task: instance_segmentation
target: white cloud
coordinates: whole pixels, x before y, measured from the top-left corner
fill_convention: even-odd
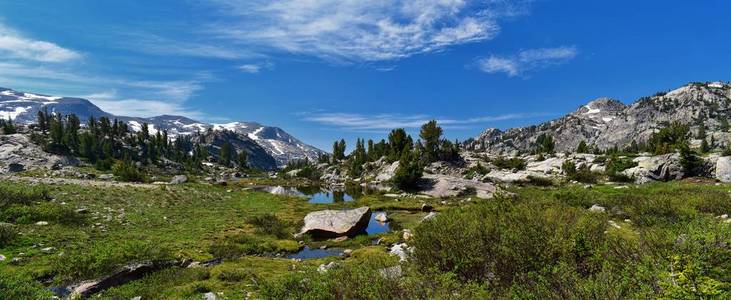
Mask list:
[[[5,26],[0,23],[0,53],[6,56],[33,61],[57,63],[70,61],[81,58],[81,54],[71,49],[67,49],[50,42],[27,38]]]
[[[562,64],[572,59],[577,55],[577,49],[573,46],[561,46],[563,47],[531,49],[519,51],[517,54],[509,56],[497,56],[493,55],[486,58],[482,58],[477,60],[478,67],[483,71],[489,73],[504,73],[511,77],[523,75],[530,71],[545,68],[554,65]]]
[[[254,74],[258,74],[260,71],[272,69],[274,65],[272,63],[266,62],[265,63],[253,64],[245,64],[238,67],[239,70],[246,73]]]
[[[432,116],[422,115],[386,114],[369,115],[335,112],[331,113],[323,112],[314,113],[304,114],[304,120],[325,125],[335,126],[341,129],[358,131],[369,130],[389,130],[395,128],[418,128],[430,120],[436,119],[439,124],[443,126],[460,126],[501,121],[517,119],[524,119],[550,115],[546,113],[520,113],[478,117],[463,119],[437,118]]]
[[[278,51],[318,57],[328,60],[344,62],[369,62],[401,59],[416,54],[443,50],[450,46],[495,38],[499,31],[498,19],[519,14],[524,6],[515,3],[526,3],[530,1],[520,1],[414,0],[290,0],[268,1],[207,0],[215,5],[225,15],[219,23],[211,24],[209,29],[217,37],[251,49],[266,51]]]

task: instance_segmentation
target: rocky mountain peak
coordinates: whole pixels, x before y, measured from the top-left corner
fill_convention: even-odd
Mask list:
[[[628,106],[619,101],[609,98],[600,98],[589,102],[568,115],[533,126],[509,129],[502,132],[490,128],[473,140],[466,143],[465,147],[498,153],[529,152],[534,149],[537,136],[548,135],[554,137],[556,151],[569,151],[575,149],[579,143],[583,141],[602,149],[627,146],[633,141],[640,143],[646,141],[653,132],[671,122],[677,122],[690,125],[695,133],[700,123],[704,124],[708,136],[713,136],[717,143],[723,144],[731,141],[731,133],[726,132],[728,117],[731,113],[731,84],[720,82],[691,83],[667,92],[660,92],[650,96],[642,97],[637,101]]]

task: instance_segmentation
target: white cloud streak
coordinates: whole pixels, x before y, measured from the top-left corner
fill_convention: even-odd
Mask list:
[[[326,60],[340,62],[367,62],[397,60],[417,54],[444,50],[450,46],[493,39],[500,31],[499,18],[521,14],[528,1],[416,0],[281,0],[277,1],[235,0],[207,0],[216,6],[227,18],[216,24],[210,25],[209,30],[217,37],[251,49],[266,51],[277,51],[318,57]]]
[[[531,49],[519,51],[517,54],[509,56],[497,56],[493,55],[489,57],[477,59],[479,69],[487,73],[504,73],[510,77],[522,76],[531,71],[565,63],[574,58],[577,54],[577,49],[573,46],[561,46],[563,47]]]
[[[1,24],[0,25],[0,54],[9,57],[33,61],[42,62],[57,63],[66,62],[78,59],[83,56],[77,52],[46,41],[36,40],[22,36],[21,34]]]
[[[245,73],[256,74],[257,74],[264,70],[269,70],[273,69],[274,65],[273,64],[269,62],[264,62],[266,63],[259,63],[245,64],[238,67],[239,70]]]
[[[373,115],[368,115],[336,112],[330,113],[312,113],[304,115],[304,120],[325,125],[334,126],[344,130],[362,131],[365,130],[389,130],[395,128],[418,128],[430,120],[436,119],[439,124],[445,126],[462,126],[501,121],[519,119],[525,119],[551,115],[546,113],[520,113],[478,117],[463,119],[437,118],[426,115],[381,114]]]

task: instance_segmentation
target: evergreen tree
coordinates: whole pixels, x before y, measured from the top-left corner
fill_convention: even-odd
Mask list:
[[[420,165],[418,159],[418,153],[411,151],[403,151],[400,159],[399,160],[399,165],[392,179],[392,184],[397,188],[403,190],[408,190],[416,188],[418,182],[422,175],[423,169]]]
[[[232,146],[229,142],[225,142],[222,146],[220,150],[219,159],[220,164],[224,166],[229,167],[231,163],[232,151]]]
[[[439,159],[439,152],[440,140],[443,132],[441,128],[437,124],[436,120],[432,120],[423,125],[420,132],[420,137],[423,142],[424,152],[424,157],[427,162],[433,162]]]
[[[589,151],[588,146],[586,142],[582,140],[577,147],[576,152],[577,153],[588,153]]]
[[[550,154],[554,153],[555,145],[554,141],[552,136],[545,134],[541,134],[536,140],[537,149],[536,152],[539,153],[543,153]]]
[[[237,157],[237,163],[236,163],[239,170],[245,170],[248,166],[248,156],[246,152],[247,151],[242,150],[238,152]]]
[[[399,160],[401,156],[401,152],[406,148],[407,144],[413,144],[410,137],[403,128],[398,128],[393,130],[389,133],[388,140],[389,151],[388,155],[389,161],[395,161]]]
[[[344,139],[342,139],[339,141],[334,142],[333,149],[333,159],[336,160],[341,160],[345,158],[345,156],[346,144]]]

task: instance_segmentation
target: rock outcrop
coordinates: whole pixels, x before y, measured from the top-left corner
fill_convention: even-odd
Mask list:
[[[720,82],[692,83],[669,92],[660,92],[652,96],[644,97],[629,105],[607,98],[600,98],[580,107],[574,112],[554,120],[532,126],[511,129],[503,131],[491,127],[475,138],[465,142],[466,149],[497,154],[512,155],[529,152],[535,149],[537,139],[544,134],[553,137],[556,150],[560,152],[573,151],[583,141],[600,149],[606,149],[614,147],[622,148],[634,142],[641,143],[646,141],[654,132],[672,122],[678,122],[691,125],[691,130],[696,133],[699,129],[697,120],[704,120],[707,140],[713,138],[721,145],[731,142],[731,135],[726,128],[728,123],[724,116],[731,114],[731,84]],[[691,145],[701,145],[698,141]]]

